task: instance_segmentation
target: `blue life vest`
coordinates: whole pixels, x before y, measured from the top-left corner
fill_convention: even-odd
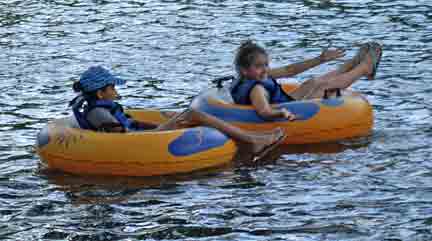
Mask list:
[[[111,113],[121,125],[124,129],[134,129],[133,124],[133,120],[132,120],[126,116],[121,105],[112,101],[104,100],[98,100],[94,102],[88,103],[84,106],[85,98],[73,104],[72,108],[74,115],[81,128],[86,129],[97,130],[87,119],[87,114],[93,109],[99,107],[103,108],[108,109]]]
[[[251,91],[257,84],[262,85],[269,94],[270,98],[270,104],[286,103],[287,102],[294,101],[294,99],[283,91],[282,87],[272,78],[269,78],[263,81],[249,80],[241,80],[237,79],[233,81],[230,91],[234,101],[237,104],[247,105],[251,105],[250,94]]]

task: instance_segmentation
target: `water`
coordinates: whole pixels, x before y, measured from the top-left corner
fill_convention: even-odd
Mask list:
[[[317,1],[313,0],[293,1],[167,1],[73,0],[27,1],[8,0],[0,3],[0,183],[0,240],[307,240],[432,240],[432,167],[431,88],[428,83],[431,77],[432,4],[427,0],[409,1]],[[270,51],[273,67],[318,55],[321,49],[329,45],[347,48],[349,57],[354,54],[353,44],[368,40],[377,40],[385,45],[383,58],[376,81],[358,81],[353,88],[364,93],[374,106],[376,123],[371,137],[316,146],[288,147],[282,149],[267,163],[256,166],[233,165],[210,171],[171,177],[141,178],[106,178],[70,176],[62,173],[46,173],[38,171],[39,158],[32,150],[36,133],[50,119],[68,115],[67,103],[74,95],[71,90],[72,81],[90,65],[100,64],[110,68],[130,82],[120,90],[125,106],[179,110],[186,107],[191,97],[207,87],[209,79],[231,73],[233,52],[241,41],[249,38],[256,39]],[[312,70],[291,81],[302,80],[334,68],[336,62]]]

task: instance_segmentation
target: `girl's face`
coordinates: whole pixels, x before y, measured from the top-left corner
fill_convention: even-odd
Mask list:
[[[116,90],[114,85],[109,85],[103,89],[99,90],[98,89],[97,95],[100,100],[110,100],[112,101],[118,99],[119,96]]]
[[[260,53],[255,56],[255,58],[251,64],[248,68],[242,68],[241,71],[242,75],[247,79],[260,81],[268,78],[269,64],[269,60],[267,55],[265,54]]]

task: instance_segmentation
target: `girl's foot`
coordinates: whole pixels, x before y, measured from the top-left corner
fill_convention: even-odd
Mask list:
[[[339,67],[336,71],[337,71],[337,74],[342,74],[350,71],[356,67],[361,64],[366,55],[368,51],[368,45],[366,44],[360,44],[362,45],[357,45],[360,47],[356,54],[355,53],[354,57],[349,60],[346,61],[341,65]]]
[[[187,109],[184,111],[179,113],[175,113],[171,114],[171,118],[166,122],[160,125],[159,126],[156,130],[162,131],[167,130],[171,130],[181,128],[184,126],[185,118],[188,118],[189,114],[190,116],[190,111],[191,110]]]

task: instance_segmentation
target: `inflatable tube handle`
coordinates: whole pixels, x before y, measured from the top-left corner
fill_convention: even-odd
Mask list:
[[[222,83],[226,81],[233,80],[235,77],[231,75],[227,76],[225,76],[214,79],[211,82],[217,85],[215,86],[219,89],[220,89],[224,86],[223,85]]]
[[[337,89],[327,89],[324,91],[324,95],[323,97],[324,99],[328,99],[329,97],[328,91],[336,91],[336,97],[340,97],[342,96],[341,91],[338,87]]]

